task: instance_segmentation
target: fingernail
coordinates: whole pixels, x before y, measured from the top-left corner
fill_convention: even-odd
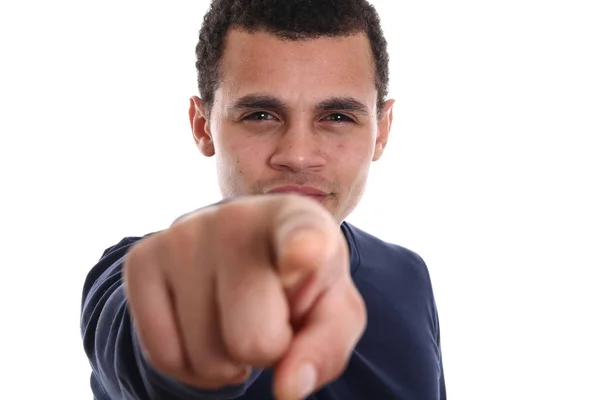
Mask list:
[[[315,247],[315,229],[307,228],[303,228],[289,233],[286,238],[285,247],[280,247],[280,259],[291,260],[295,263],[300,263],[295,265],[285,264],[280,265],[280,278],[284,288],[289,296],[293,296],[309,275],[311,271],[306,269],[306,262],[299,261],[298,256],[305,257],[307,252],[317,252],[310,247]],[[290,252],[295,256],[289,259]],[[298,249],[302,250],[300,253]]]
[[[312,225],[304,224],[289,224],[281,229],[279,233],[279,245],[287,244],[288,242],[298,240],[303,237],[313,235],[319,230]]]
[[[312,393],[315,388],[317,377],[316,371],[314,367],[310,364],[303,364],[298,371],[298,394],[301,399],[308,397]]]

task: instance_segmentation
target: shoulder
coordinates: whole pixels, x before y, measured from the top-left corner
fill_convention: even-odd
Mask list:
[[[427,326],[434,335],[438,335],[438,318],[432,284],[428,268],[422,257],[417,253],[405,247],[385,241],[375,236],[353,226],[345,223],[345,232],[354,242],[351,246],[355,246],[360,260],[353,276],[354,281],[366,302],[371,316],[385,318],[400,318],[390,316],[389,311],[393,310],[404,318],[421,321],[422,326]]]
[[[83,292],[85,297],[94,287],[98,285],[100,281],[104,281],[111,277],[116,279],[120,279],[123,260],[132,245],[146,237],[158,232],[154,232],[143,236],[126,236],[114,244],[108,247],[103,251],[101,256],[93,267],[89,271],[85,279]]]
[[[143,236],[128,236],[124,237],[120,240],[114,244],[105,249],[100,259],[100,262],[105,261],[106,258],[122,255],[124,255],[132,245],[141,240],[155,234],[159,232],[153,232],[147,234]]]
[[[429,282],[429,274],[427,266],[422,257],[416,252],[403,246],[385,241],[373,235],[346,222],[344,222],[342,227],[349,238],[352,242],[350,247],[355,246],[361,269],[383,269],[388,270],[391,274],[399,273],[404,276],[408,275],[420,280],[424,279]]]

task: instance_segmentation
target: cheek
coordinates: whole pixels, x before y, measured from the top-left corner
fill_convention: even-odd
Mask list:
[[[247,145],[241,144],[237,144],[227,149],[227,162],[231,174],[238,176],[250,178],[256,178],[265,162],[266,153],[263,146],[248,143]]]
[[[217,171],[222,192],[225,197],[239,196],[248,194],[252,191],[253,181],[257,175],[256,169],[252,163],[254,161],[246,149],[239,149],[231,147],[232,148],[223,148],[218,152],[217,167]]]
[[[374,153],[374,147],[373,143],[365,141],[359,142],[358,141],[353,143],[340,143],[335,146],[335,150],[332,155],[333,159],[335,159],[340,166],[342,170],[351,169],[362,169],[369,166]]]

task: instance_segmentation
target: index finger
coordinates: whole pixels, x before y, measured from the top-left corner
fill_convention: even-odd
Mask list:
[[[317,389],[340,376],[346,368],[350,355],[364,331],[366,324],[366,308],[363,301],[349,277],[339,281],[329,290],[320,297],[305,319],[304,324],[294,338],[288,352],[276,367],[274,378],[274,391],[278,400],[288,400],[304,398]]]

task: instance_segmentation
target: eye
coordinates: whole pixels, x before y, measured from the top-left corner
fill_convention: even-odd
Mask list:
[[[250,121],[266,121],[275,119],[272,115],[267,112],[261,111],[257,112],[255,112],[248,115],[243,118],[243,120]]]
[[[355,121],[351,118],[343,114],[339,113],[335,113],[328,115],[324,120],[339,123],[355,123]]]

